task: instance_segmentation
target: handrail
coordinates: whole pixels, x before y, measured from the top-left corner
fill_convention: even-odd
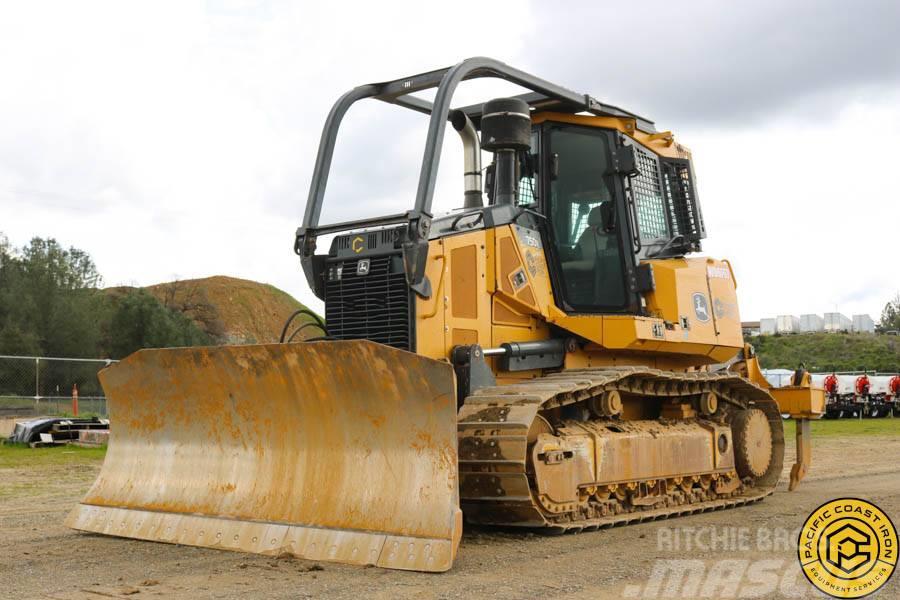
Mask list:
[[[317,230],[338,131],[345,114],[352,104],[364,98],[374,98],[425,113],[430,113],[429,127],[423,156],[414,209],[416,213],[430,214],[443,139],[450,111],[450,102],[458,84],[464,80],[485,77],[494,77],[506,80],[546,96],[595,110],[601,105],[589,96],[577,93],[490,58],[474,57],[465,60],[452,67],[383,83],[368,84],[354,88],[339,98],[330,111],[323,128],[303,221],[298,235]],[[438,88],[433,104],[415,97],[411,93],[434,87]]]

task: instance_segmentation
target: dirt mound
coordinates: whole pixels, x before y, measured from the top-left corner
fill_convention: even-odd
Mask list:
[[[285,292],[271,285],[227,276],[214,276],[202,279],[180,280],[150,286],[145,289],[156,297],[168,307],[184,313],[196,322],[198,326],[216,339],[229,344],[264,343],[277,342],[286,319],[296,310],[305,306]]]

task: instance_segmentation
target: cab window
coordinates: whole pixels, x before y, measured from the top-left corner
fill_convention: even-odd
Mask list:
[[[617,214],[612,177],[607,175],[610,163],[609,137],[605,131],[576,127],[552,127],[550,131],[550,153],[558,156],[558,174],[550,181],[547,207],[553,231],[553,240],[560,267],[563,297],[572,309],[598,313],[604,309],[620,309],[627,303],[619,227],[621,220]]]
[[[532,207],[536,205],[538,201],[536,174],[534,167],[534,163],[532,157],[522,157],[520,164],[519,194],[517,204],[520,206]],[[540,146],[539,129],[535,128],[532,132],[531,141],[531,147],[535,152]]]

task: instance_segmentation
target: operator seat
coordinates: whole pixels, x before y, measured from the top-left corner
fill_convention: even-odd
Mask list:
[[[593,271],[599,255],[605,250],[616,246],[614,221],[609,213],[613,210],[611,201],[605,201],[592,208],[588,215],[587,226],[580,235],[574,247],[574,260],[563,261],[563,269],[570,271]]]
[[[605,201],[592,209],[588,217],[588,227],[579,240],[583,257],[593,255],[593,294],[594,302],[603,305],[615,305],[624,302],[622,271],[616,235],[616,223],[613,202]]]
[[[575,246],[578,250],[579,260],[562,262],[569,298],[573,303],[588,305],[616,305],[622,302],[621,268],[614,214],[614,204],[610,201],[604,201],[591,209],[587,221],[587,227],[581,234]]]
[[[613,207],[611,201],[604,201],[590,210],[587,222],[588,227],[583,231],[576,245],[579,249],[582,260],[590,261],[592,267],[600,251],[615,247],[615,227],[612,215]]]

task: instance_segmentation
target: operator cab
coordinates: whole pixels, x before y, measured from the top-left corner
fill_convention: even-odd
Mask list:
[[[556,304],[568,313],[616,313],[637,314],[641,312],[640,295],[653,282],[644,259],[680,257],[700,249],[700,240],[705,236],[688,158],[662,157],[610,125],[609,118],[599,127],[585,117],[533,110],[529,113],[533,123],[530,147],[518,153],[518,185],[513,196],[520,211],[511,217],[516,223],[540,230],[554,268],[550,269]],[[487,169],[485,186],[490,205],[482,210],[498,212],[510,196],[496,193],[497,158]],[[498,215],[487,220],[496,224],[503,218]],[[564,122],[579,119],[578,123]]]

